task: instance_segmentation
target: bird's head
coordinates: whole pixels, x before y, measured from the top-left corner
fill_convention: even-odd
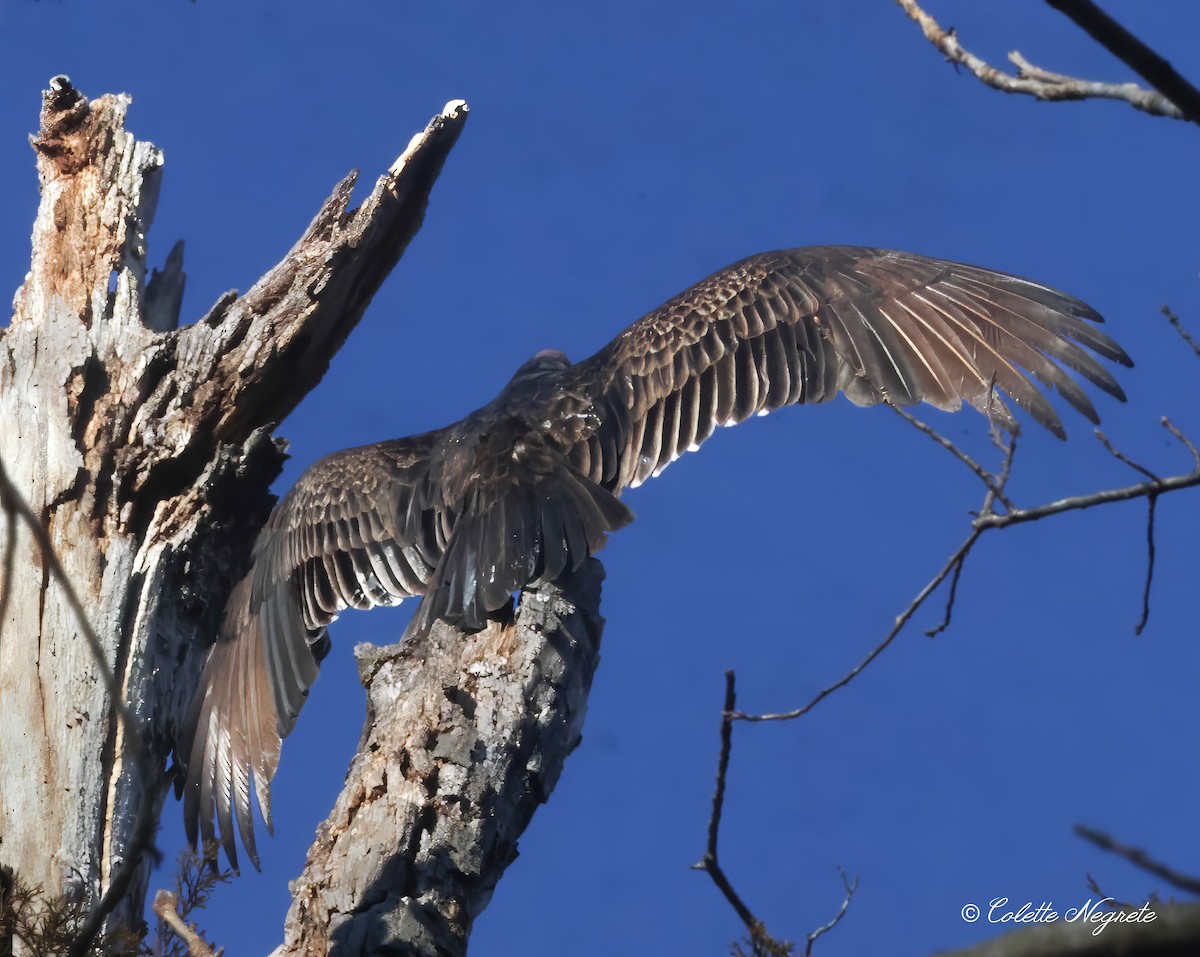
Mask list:
[[[516,372],[509,383],[509,388],[538,380],[548,375],[560,372],[570,367],[571,363],[563,351],[552,349],[547,349],[540,351],[522,365]]]

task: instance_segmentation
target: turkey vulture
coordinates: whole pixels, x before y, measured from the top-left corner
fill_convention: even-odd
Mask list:
[[[1094,406],[1067,369],[1120,400],[1125,396],[1114,378],[1090,353],[1131,366],[1127,353],[1094,327],[1101,316],[1079,300],[1034,282],[976,267],[889,250],[825,246],[759,254],[721,270],[637,321],[593,357],[572,365],[560,351],[543,351],[523,365],[493,402],[442,430],[335,453],[313,465],[279,503],[255,542],[252,569],[232,592],[218,640],[210,651],[180,754],[188,766],[183,807],[190,839],[219,840],[236,868],[233,819],[252,863],[258,866],[251,814],[252,788],[270,830],[269,782],[328,645],[326,628],[344,608],[369,608],[423,595],[409,631],[424,632],[438,619],[477,630],[527,584],[577,567],[634,516],[618,495],[656,475],[685,451],[694,450],[716,429],[786,405],[829,401],[840,391],[857,405],[926,403],[953,411],[965,401],[1011,425],[1011,413],[992,393],[993,385],[1054,434],[1064,436],[1059,417],[1039,387],[1052,387],[1089,420],[1098,421]]]

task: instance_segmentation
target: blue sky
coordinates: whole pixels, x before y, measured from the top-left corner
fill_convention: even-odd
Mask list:
[[[1131,402],[1096,401],[1116,445],[1159,472],[1185,471],[1191,462],[1157,423],[1163,413],[1200,439],[1197,366],[1157,311],[1166,302],[1200,331],[1195,167],[1200,131],[1109,103],[1045,104],[1001,95],[952,70],[888,0],[839,2],[383,3],[0,0],[1,286],[14,290],[24,275],[37,196],[30,133],[47,79],[67,72],[86,94],[131,93],[130,130],[166,151],[165,181],[149,249],[157,265],[177,238],[187,240],[185,320],[199,317],[224,289],[245,289],[289,248],[335,182],[355,166],[369,185],[447,99],[468,99],[472,116],[436,188],[425,226],[318,388],[280,428],[293,452],[278,489],[331,450],[442,426],[487,401],[534,351],[551,346],[583,359],[643,313],[719,267],[761,249],[834,242],[896,247],[1012,271],[1065,289],[1096,306],[1138,365],[1119,374]],[[940,618],[935,606],[861,678],[796,724],[736,728],[722,863],[751,906],[778,936],[799,938],[834,914],[843,896],[837,866],[862,880],[849,914],[818,954],[921,953],[974,942],[999,928],[962,921],[961,907],[995,898],[1074,905],[1088,899],[1087,873],[1111,896],[1137,901],[1163,886],[1071,836],[1076,821],[1110,831],[1186,869],[1200,859],[1195,690],[1200,674],[1194,591],[1200,495],[1186,493],[1160,502],[1152,620],[1135,638],[1145,561],[1144,503],[1108,508],[986,538],[964,572],[953,627],[934,641],[920,633]],[[688,869],[702,854],[716,757],[723,670],[734,667],[746,710],[796,707],[859,662],[962,538],[980,498],[976,480],[893,415],[839,403],[787,411],[722,434],[626,499],[640,517],[604,550],[606,635],[583,740],[471,939],[475,954],[723,953],[743,929],[706,878]],[[278,836],[262,848],[266,868],[219,893],[201,924],[233,954],[265,953],[274,945],[310,836],[336,795],[364,713],[350,647],[398,639],[409,610],[346,615],[274,785]],[[999,64],[1014,47],[1040,67],[1117,81],[1129,74],[1042,2],[930,0],[929,9],[978,53]],[[1065,409],[1068,443],[1026,428],[1011,492],[1022,505],[1134,481]],[[1109,3],[1108,7],[1197,80],[1200,10],[1188,2]],[[980,455],[990,455],[981,416],[929,414],[939,429]],[[170,857],[181,840],[178,806],[167,805],[160,844]]]

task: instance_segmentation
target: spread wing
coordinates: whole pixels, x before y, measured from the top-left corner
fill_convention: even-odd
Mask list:
[[[455,479],[457,490],[438,487],[430,462],[440,447],[471,439],[463,423],[441,432],[337,453],[311,467],[279,505],[256,543],[253,570],[235,589],[192,709],[184,811],[190,839],[220,840],[235,867],[234,820],[251,860],[258,866],[250,807],[252,789],[270,829],[269,783],[277,766],[281,739],[291,731],[326,648],[325,627],[343,609],[389,604],[431,589],[435,597],[424,618],[484,614],[528,577],[586,556],[611,531],[633,517],[611,494],[657,474],[683,452],[698,447],[715,429],[788,404],[830,401],[840,390],[857,404],[927,402],[941,409],[956,410],[965,401],[985,411],[993,385],[1058,436],[1062,423],[1041,389],[1053,389],[1094,422],[1096,411],[1072,373],[1120,399],[1124,393],[1093,354],[1129,366],[1127,354],[1093,326],[1101,318],[1083,302],[1039,284],[979,268],[897,252],[834,246],[761,254],[720,271],[641,319],[597,355],[563,372],[553,393],[541,396],[548,426],[570,424],[569,461],[542,469],[531,478]],[[495,439],[504,423],[492,423],[485,431]],[[992,413],[1009,417],[1002,403]]]
[[[252,863],[258,866],[250,804],[252,787],[270,831],[269,783],[277,767],[281,739],[290,733],[327,647],[325,628],[343,609],[390,605],[422,593],[446,546],[452,519],[436,497],[429,478],[429,455],[435,434],[338,452],[313,465],[278,505],[256,542],[252,570],[233,592],[218,641],[212,648],[188,722],[193,736],[181,746],[188,768],[184,792],[184,816],[190,840],[219,841],[236,868],[233,816]]]
[[[696,285],[639,320],[596,355],[574,367],[575,388],[591,395],[600,425],[576,445],[572,460],[583,473],[617,491],[655,476],[683,452],[696,449],[719,425],[730,425],[789,404],[829,401],[840,391],[856,404],[927,402],[942,410],[957,410],[963,402],[986,411],[993,385],[1056,435],[1064,437],[1061,421],[1042,390],[1052,388],[1095,423],[1095,408],[1071,372],[1123,401],[1122,388],[1092,354],[1129,366],[1127,353],[1093,326],[1103,319],[1083,302],[1038,283],[976,267],[896,251],[840,246],[822,246],[761,254],[732,265]],[[992,399],[992,412],[1011,425],[1011,415],[1002,402]]]

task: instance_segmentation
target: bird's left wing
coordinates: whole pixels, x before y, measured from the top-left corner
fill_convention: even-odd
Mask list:
[[[281,739],[291,732],[326,649],[325,627],[344,609],[388,605],[422,593],[446,546],[453,519],[434,494],[429,475],[429,454],[434,434],[337,452],[312,466],[280,502],[256,541],[252,571],[234,588],[217,643],[212,647],[190,715],[191,738],[181,746],[188,767],[184,793],[185,822],[190,840],[219,841],[236,868],[233,817],[252,862],[258,866],[250,808],[252,787],[269,831],[271,826],[269,784],[278,764]]]
[[[1091,421],[1098,421],[1092,403],[1068,369],[1117,398],[1125,398],[1115,379],[1088,351],[1129,366],[1126,353],[1093,325],[1102,318],[1083,302],[1041,284],[977,267],[888,250],[827,245],[760,254],[719,271],[640,319],[599,353],[573,367],[572,390],[591,397],[598,425],[575,445],[572,461],[585,474],[613,490],[636,486],[709,437],[718,425],[730,425],[788,404],[825,402],[841,392],[855,403],[908,405],[923,401],[945,410],[958,409],[964,401],[1007,421],[1009,414],[1001,401],[990,397],[994,386],[1058,436],[1064,435],[1059,417],[1036,383],[1055,389]]]

